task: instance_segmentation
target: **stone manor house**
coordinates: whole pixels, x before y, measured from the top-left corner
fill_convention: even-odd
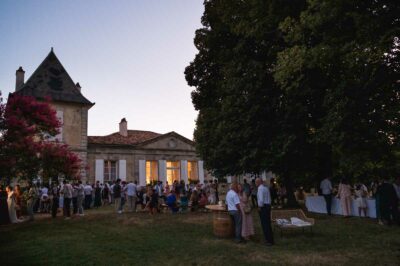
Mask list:
[[[163,134],[148,131],[134,130],[129,130],[127,121],[124,117],[119,124],[119,131],[105,136],[88,136],[88,111],[95,104],[83,96],[79,83],[74,83],[55,54],[52,48],[48,55],[25,83],[24,80],[24,71],[21,66],[16,72],[16,81],[15,94],[34,96],[38,101],[50,96],[52,105],[57,112],[57,116],[62,123],[62,127],[59,134],[54,138],[69,145],[72,151],[76,152],[82,160],[81,179],[92,183],[96,181],[105,182],[114,180],[118,178],[129,181],[136,180],[142,185],[158,180],[171,184],[174,180],[195,181],[204,182],[205,174],[203,163],[197,155],[193,141],[186,138],[173,131]]]

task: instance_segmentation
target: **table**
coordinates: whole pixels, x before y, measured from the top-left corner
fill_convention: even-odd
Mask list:
[[[309,212],[311,212],[327,214],[326,207],[326,203],[323,196],[307,196],[305,202],[306,207]],[[375,199],[367,199],[367,217],[376,218],[376,210]],[[332,196],[332,205],[331,210],[332,214],[342,215],[342,208],[340,203],[340,199],[336,198],[337,197]],[[353,216],[359,216],[358,209],[355,199],[352,199],[351,214]],[[364,214],[362,211],[362,217]]]
[[[233,223],[231,218],[225,206],[215,205],[206,205],[205,208],[212,211],[213,213],[213,230],[214,236],[221,238],[228,238],[233,236],[234,230]]]

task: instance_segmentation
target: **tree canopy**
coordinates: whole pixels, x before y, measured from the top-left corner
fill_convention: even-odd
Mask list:
[[[264,1],[260,0],[235,1],[212,0],[204,2],[205,10],[202,19],[203,28],[197,30],[194,42],[199,53],[185,70],[186,81],[196,89],[192,93],[192,99],[195,109],[199,111],[194,134],[198,152],[205,162],[205,166],[219,176],[252,172],[257,173],[265,169],[270,170],[287,180],[314,180],[324,175],[344,175],[355,178],[367,175],[391,173],[395,171],[399,129],[398,121],[399,109],[399,23],[400,5],[397,1],[361,0],[297,0],[293,1],[277,0]]]

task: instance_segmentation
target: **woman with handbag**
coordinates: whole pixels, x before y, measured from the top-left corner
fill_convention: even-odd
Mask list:
[[[253,219],[251,213],[251,208],[249,203],[249,199],[245,192],[244,191],[242,185],[238,185],[238,193],[240,201],[240,208],[242,215],[242,230],[241,234],[244,239],[246,240],[250,240],[250,236],[254,235],[254,228]]]

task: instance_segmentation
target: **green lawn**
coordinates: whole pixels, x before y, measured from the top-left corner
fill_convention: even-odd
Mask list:
[[[330,217],[315,215],[308,215],[317,219],[313,235],[298,233],[285,234],[282,238],[275,231],[276,246],[266,247],[260,244],[261,238],[261,231],[258,218],[254,212],[256,231],[255,240],[244,244],[235,244],[230,240],[216,239],[212,233],[212,213],[192,213],[175,215],[163,214],[151,216],[146,213],[127,213],[120,215],[114,214],[109,206],[105,208],[86,212],[86,216],[65,221],[60,217],[55,220],[41,217],[34,222],[0,227],[0,257],[1,265],[227,265],[400,265],[400,227],[385,227],[377,225],[374,220],[355,218],[346,219],[339,217]]]

